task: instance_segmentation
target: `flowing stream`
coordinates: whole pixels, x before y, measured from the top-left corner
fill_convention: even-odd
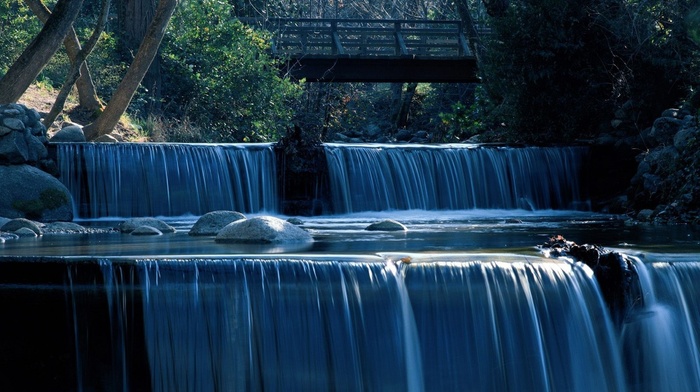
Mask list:
[[[628,223],[623,217],[590,211],[588,183],[585,179],[586,147],[551,147],[326,145],[328,195],[326,215],[302,217],[302,227],[314,236],[314,244],[221,244],[208,237],[191,237],[186,233],[200,215],[213,210],[237,210],[252,216],[267,214],[282,217],[275,152],[271,145],[81,144],[57,146],[61,179],[73,193],[79,223],[89,227],[112,227],[127,217],[158,216],[177,228],[177,233],[154,237],[138,237],[114,232],[76,235],[50,234],[0,243],[0,311],[9,317],[1,328],[0,390],[113,391],[610,391],[699,391],[700,383],[700,233],[695,227],[661,227]],[[542,258],[535,246],[558,234],[580,243],[597,243],[633,258],[643,296],[621,325],[614,324],[591,269],[580,263]],[[370,223],[391,217],[407,225],[408,232],[370,232],[363,229]]]

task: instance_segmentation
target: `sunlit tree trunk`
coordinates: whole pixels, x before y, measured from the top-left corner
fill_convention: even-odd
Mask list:
[[[102,6],[100,16],[94,30],[84,48],[78,51],[73,60],[63,85],[57,96],[55,101],[50,111],[43,120],[43,124],[48,128],[54,121],[63,109],[69,94],[78,79],[79,79],[81,67],[85,64],[85,60],[94,48],[100,36],[104,30],[108,17],[111,0],[102,0]]]
[[[35,38],[12,65],[0,81],[0,104],[14,103],[18,100],[40,73],[59,47],[82,7],[83,0],[58,0],[51,15],[39,33]]]
[[[118,123],[120,118],[126,110],[143,78],[157,54],[160,45],[171,17],[179,0],[160,0],[153,19],[129,69],[117,88],[107,106],[95,122],[84,128],[85,136],[89,140],[108,133],[112,131]]]
[[[85,109],[92,112],[97,112],[102,109],[102,105],[97,94],[87,63],[82,62],[80,69],[80,76],[76,83],[79,99],[79,104]],[[73,27],[70,27],[63,43],[71,63],[76,63],[76,59],[81,49],[81,45]],[[25,2],[36,16],[40,19],[42,23],[46,23],[51,15],[51,11],[45,6],[41,0],[25,0]]]

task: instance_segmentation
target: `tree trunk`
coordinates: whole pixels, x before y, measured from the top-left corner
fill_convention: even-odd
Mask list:
[[[137,50],[139,45],[143,40],[154,15],[156,4],[156,0],[120,0],[118,10],[118,25],[122,40],[128,51],[132,53]],[[151,99],[151,105],[146,109],[147,113],[159,109],[159,105],[161,93],[161,68],[159,55],[153,59],[148,71],[141,82],[141,85],[146,88]]]
[[[48,128],[54,121],[58,115],[63,109],[66,100],[70,92],[81,74],[80,71],[90,53],[91,53],[104,29],[107,22],[111,0],[102,0],[102,6],[100,16],[94,30],[84,48],[81,49],[73,60],[65,81],[50,111],[43,120],[44,126]]]
[[[410,111],[410,105],[415,94],[418,83],[412,82],[411,83],[407,83],[406,90],[403,94],[402,99],[401,105],[399,113],[397,120],[397,128],[405,128],[408,124],[408,119]]]
[[[0,82],[0,104],[14,103],[18,100],[36,78],[57,50],[77,16],[82,6],[83,0],[58,0],[51,15],[39,33],[19,57],[11,66]]]
[[[102,110],[102,105],[97,94],[87,63],[82,62],[80,69],[80,76],[76,83],[79,99],[79,104],[85,109],[91,112],[98,112]],[[67,53],[71,63],[76,63],[76,59],[81,48],[81,45],[73,27],[71,27],[63,42]],[[36,16],[40,19],[42,23],[46,23],[51,15],[51,11],[43,4],[41,0],[25,0],[25,2]]]
[[[102,113],[95,122],[84,128],[85,136],[89,140],[108,133],[112,131],[132,100],[133,96],[156,55],[170,19],[179,0],[160,0],[154,17],[130,67],[114,93],[110,101]]]

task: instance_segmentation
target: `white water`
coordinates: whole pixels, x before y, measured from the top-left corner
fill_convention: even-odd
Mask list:
[[[130,143],[66,143],[57,145],[60,178],[73,195],[76,214],[84,218],[199,215],[216,210],[234,210],[244,212],[276,211],[278,204],[274,153],[270,144],[225,144],[209,145],[204,144]]]
[[[396,145],[341,145],[327,144],[326,155],[328,163],[333,206],[335,213],[349,213],[365,211],[411,210],[518,209],[532,210],[549,209],[581,209],[586,207],[579,184],[580,168],[586,149],[575,147],[551,148],[529,147],[525,148],[485,147],[469,145],[412,146]]]
[[[676,262],[652,262],[647,264],[637,261],[635,265],[641,277],[640,281],[644,294],[644,307],[629,317],[622,331],[622,341],[627,371],[628,381],[634,391],[655,392],[691,392],[700,390],[700,292],[696,286],[700,279],[700,263],[688,260]]]

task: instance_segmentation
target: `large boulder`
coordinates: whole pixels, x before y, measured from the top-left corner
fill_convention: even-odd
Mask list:
[[[0,215],[9,218],[26,218],[45,222],[58,221],[71,221],[73,217],[73,199],[68,189],[53,176],[30,165],[0,166]]]
[[[236,221],[225,226],[217,235],[215,239],[216,242],[231,243],[251,243],[260,244],[283,243],[295,243],[312,242],[313,238],[308,232],[292,224],[281,219],[269,216],[261,216],[243,220]]]
[[[196,236],[216,235],[222,229],[229,224],[242,219],[246,219],[246,216],[239,212],[223,210],[209,212],[203,215],[197,220],[189,232],[189,235]]]

